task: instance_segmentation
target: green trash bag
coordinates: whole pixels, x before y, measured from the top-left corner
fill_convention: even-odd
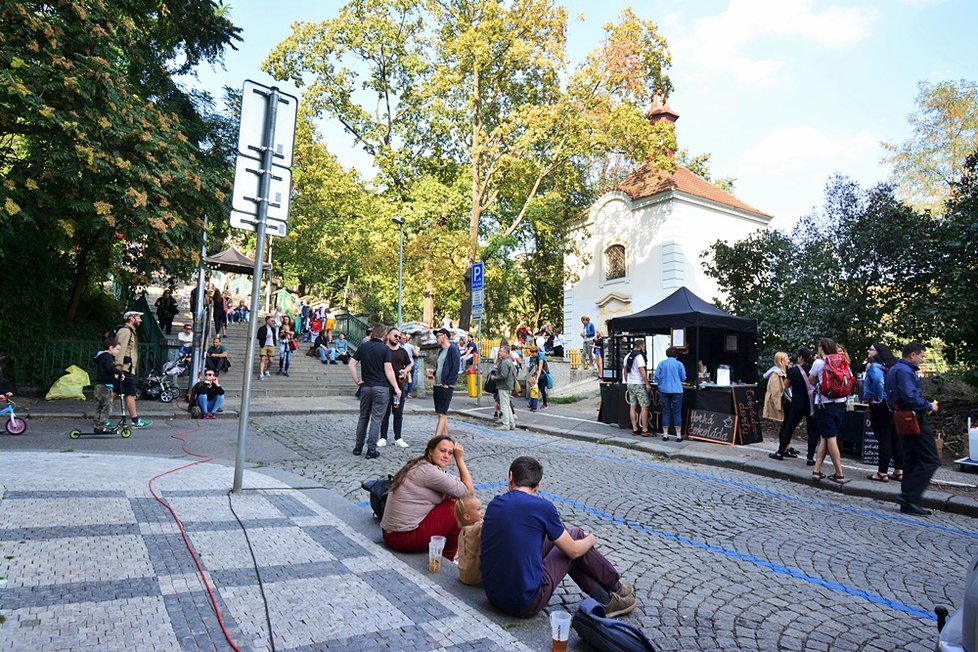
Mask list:
[[[69,399],[75,399],[86,400],[83,392],[83,388],[91,384],[88,373],[83,369],[77,366],[73,365],[66,369],[67,374],[58,379],[52,386],[46,396],[46,400]]]

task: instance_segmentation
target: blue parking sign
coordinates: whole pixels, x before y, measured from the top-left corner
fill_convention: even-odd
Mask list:
[[[471,272],[471,289],[476,290],[483,289],[484,285],[484,262],[477,262],[472,265]]]

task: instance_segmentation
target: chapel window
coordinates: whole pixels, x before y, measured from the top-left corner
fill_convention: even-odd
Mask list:
[[[612,280],[626,277],[626,268],[625,247],[619,244],[608,246],[605,252],[605,276],[606,280]]]

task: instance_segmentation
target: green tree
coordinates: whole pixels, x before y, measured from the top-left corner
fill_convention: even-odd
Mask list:
[[[901,196],[913,207],[938,213],[942,212],[946,201],[950,198],[951,188],[963,175],[966,157],[978,148],[978,82],[963,80],[934,83],[921,82],[916,100],[917,111],[909,116],[912,132],[910,137],[901,143],[884,142],[883,147],[888,154],[882,159],[893,166],[892,180],[899,186]]]
[[[5,3],[0,10],[0,31],[5,35],[0,48],[0,171],[3,175],[0,247],[0,270],[5,279],[23,279],[27,285],[59,290],[41,297],[25,295],[43,309],[59,305],[67,322],[74,318],[84,293],[112,269],[126,284],[144,284],[153,272],[185,270],[190,266],[205,214],[222,214],[229,186],[226,146],[222,143],[227,126],[214,116],[208,97],[187,95],[174,84],[171,74],[188,71],[202,60],[216,62],[224,48],[238,36],[215,2],[196,0],[162,4],[147,0],[119,5],[94,1],[64,0],[57,2]],[[23,250],[21,238],[29,238],[29,248],[46,268],[24,270],[6,254],[7,250]],[[41,274],[57,280],[47,287],[48,278],[35,279]]]
[[[968,157],[960,179],[953,184],[942,224],[945,236],[939,244],[943,256],[939,268],[939,294],[933,299],[933,307],[941,313],[941,337],[947,346],[948,357],[969,364],[973,367],[978,366],[978,299],[978,232],[978,150]]]
[[[819,337],[828,336],[846,345],[857,361],[872,341],[894,342],[943,336],[943,311],[939,300],[938,273],[949,260],[943,252],[941,223],[928,213],[920,213],[901,203],[887,184],[863,191],[855,182],[839,176],[827,185],[824,206],[801,219],[790,235],[774,230],[762,231],[736,243],[715,242],[704,265],[708,275],[716,279],[727,298],[724,308],[758,320],[760,356],[766,359],[777,350],[789,351],[801,345],[813,346]]]

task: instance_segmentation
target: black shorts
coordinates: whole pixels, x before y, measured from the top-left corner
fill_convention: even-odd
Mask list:
[[[450,387],[439,386],[433,387],[433,397],[435,412],[438,414],[447,415],[453,395],[454,389]]]
[[[121,382],[120,393],[130,396],[135,396],[137,393],[137,383],[136,376],[125,371],[123,381]]]

